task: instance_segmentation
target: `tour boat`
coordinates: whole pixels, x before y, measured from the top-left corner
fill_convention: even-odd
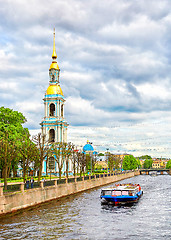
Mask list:
[[[138,201],[141,196],[142,196],[143,192],[139,184],[132,184],[128,183],[130,184],[117,184],[112,187],[106,188],[101,190],[101,195],[102,203],[106,203],[118,205],[123,205],[133,203]]]

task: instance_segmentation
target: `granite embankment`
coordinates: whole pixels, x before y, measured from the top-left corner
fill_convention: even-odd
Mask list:
[[[12,212],[29,207],[34,206],[38,204],[63,197],[74,194],[94,188],[105,185],[138,175],[139,175],[139,171],[132,171],[116,174],[101,174],[96,176],[92,176],[79,178],[75,178],[66,180],[66,182],[62,184],[58,184],[58,180],[54,180],[52,186],[45,186],[44,182],[40,182],[40,187],[26,190],[24,188],[24,184],[20,184],[20,191],[13,193],[3,193],[3,185],[1,182],[0,189],[0,215],[6,214]]]

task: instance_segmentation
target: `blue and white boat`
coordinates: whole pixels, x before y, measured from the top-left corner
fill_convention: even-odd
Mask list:
[[[106,188],[101,190],[101,195],[102,203],[107,203],[117,205],[123,205],[133,203],[138,201],[141,196],[142,196],[143,192],[139,184],[132,184],[128,183],[130,184],[117,184],[112,187]]]

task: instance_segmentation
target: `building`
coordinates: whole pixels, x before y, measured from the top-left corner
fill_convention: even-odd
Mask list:
[[[94,150],[93,145],[92,147],[92,143],[87,140],[87,144],[84,145],[83,149],[83,153],[88,154],[93,156],[93,155],[97,156],[98,152]]]
[[[55,30],[54,32],[53,45],[52,62],[49,69],[49,85],[46,91],[44,99],[43,98],[44,104],[44,117],[40,125],[41,125],[41,129],[42,135],[45,135],[46,141],[45,139],[45,144],[51,144],[57,142],[67,142],[67,129],[68,125],[64,117],[64,107],[65,101],[63,92],[60,86],[60,82],[59,80],[60,74],[60,70],[57,61],[57,57],[55,45]],[[50,172],[57,173],[58,169],[53,157],[49,161],[48,170],[50,170]],[[43,168],[43,173],[47,172],[46,171],[46,164],[44,161]]]
[[[92,143],[90,143],[87,139],[87,144],[85,144],[83,148],[83,152],[87,154],[91,154],[90,155],[94,153],[94,149],[92,145]]]
[[[153,159],[152,168],[165,168],[165,163],[160,159]]]

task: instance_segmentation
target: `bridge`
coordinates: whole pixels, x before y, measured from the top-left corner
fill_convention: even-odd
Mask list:
[[[139,169],[140,175],[143,174],[149,175],[150,172],[159,172],[162,176],[163,174],[163,172],[167,172],[170,176],[171,174],[171,169],[157,168],[151,168],[149,169]]]

